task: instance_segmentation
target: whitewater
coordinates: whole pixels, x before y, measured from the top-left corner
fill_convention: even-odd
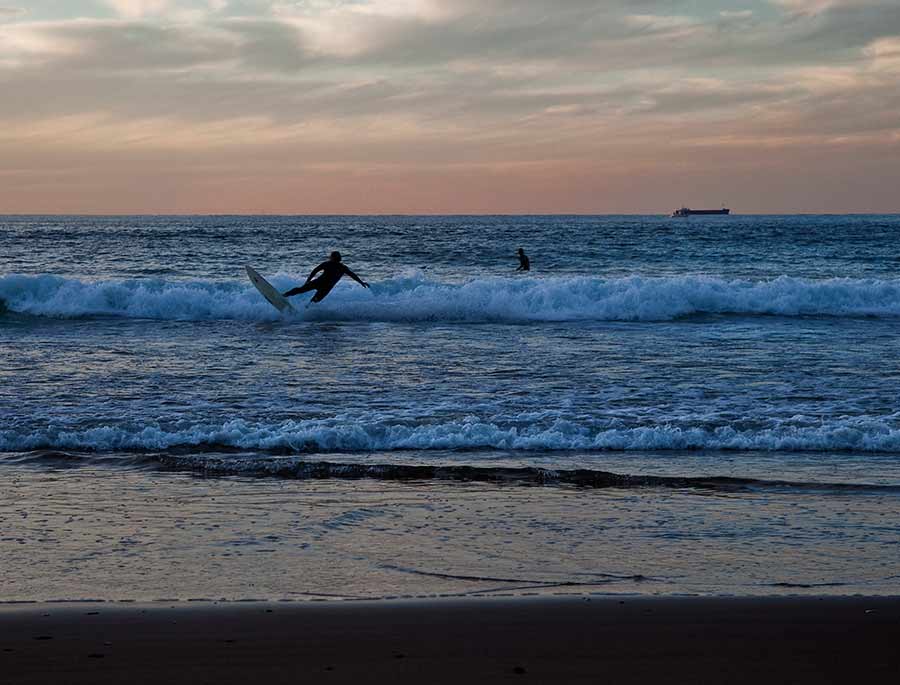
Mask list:
[[[900,280],[833,278],[819,280],[781,276],[770,280],[756,281],[701,275],[655,278],[640,275],[618,278],[581,277],[487,278],[452,284],[431,280],[418,272],[373,283],[369,292],[343,286],[331,298],[318,305],[299,310],[298,318],[311,321],[332,320],[353,321],[418,322],[666,321],[697,314],[866,317],[900,317]],[[231,319],[251,321],[276,320],[281,316],[259,297],[258,292],[242,280],[231,282],[141,280],[89,281],[50,275],[31,276],[14,274],[0,277],[0,301],[9,312],[56,318],[103,316],[189,321]],[[281,291],[303,282],[302,276],[278,273],[270,281]]]
[[[140,450],[151,451],[183,447],[234,448],[295,453],[358,452],[404,450],[459,450],[490,449],[510,451],[550,451],[565,450],[590,451],[741,450],[808,452],[850,451],[900,453],[900,415],[894,414],[886,422],[856,418],[835,420],[809,426],[796,416],[792,424],[744,431],[727,425],[711,428],[666,425],[594,430],[561,419],[547,426],[535,425],[523,427],[487,423],[474,416],[454,422],[412,425],[347,416],[267,424],[236,419],[219,425],[202,424],[165,427],[157,424],[134,427],[100,426],[82,430],[55,427],[31,431],[0,430],[0,450],[77,449],[96,451]]]

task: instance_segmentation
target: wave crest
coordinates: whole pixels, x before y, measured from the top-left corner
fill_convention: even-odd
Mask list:
[[[784,276],[766,281],[732,280],[714,276],[624,277],[484,278],[458,284],[429,280],[418,272],[376,283],[367,291],[342,282],[326,301],[309,309],[301,309],[300,316],[307,320],[480,322],[559,321],[586,320],[609,321],[665,321],[695,314],[738,314],[795,316],[900,317],[900,280],[856,279],[811,280]],[[279,316],[250,285],[239,282],[167,281],[157,280],[83,281],[51,275],[33,276],[11,275],[0,278],[0,300],[10,312],[49,317],[70,318],[97,316],[177,320],[273,320]],[[271,279],[276,287],[285,289],[303,279],[282,274]]]
[[[80,430],[49,428],[28,431],[0,430],[0,451],[55,450],[76,449],[103,452],[119,450],[154,451],[189,448],[201,451],[224,449],[256,450],[290,454],[332,452],[339,453],[416,450],[584,451],[692,451],[696,450],[826,452],[847,451],[900,453],[900,429],[892,422],[865,417],[836,419],[816,425],[781,424],[766,428],[740,430],[730,426],[711,428],[660,425],[594,430],[561,419],[550,425],[529,427],[507,426],[474,418],[452,422],[414,425],[346,417],[326,419],[310,419],[269,424],[236,420],[217,425],[201,424],[166,427],[155,424],[134,427],[102,426]]]

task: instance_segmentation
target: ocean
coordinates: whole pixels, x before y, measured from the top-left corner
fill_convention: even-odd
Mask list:
[[[740,216],[679,219],[655,216],[351,217],[0,217],[0,554],[5,566],[0,601],[79,599],[287,599],[552,593],[723,594],[898,594],[900,586],[900,216]],[[252,265],[282,291],[299,284],[333,249],[372,288],[365,290],[347,278],[319,305],[296,296],[297,316],[282,318],[249,283],[242,267]],[[531,257],[531,273],[515,273],[519,246]]]

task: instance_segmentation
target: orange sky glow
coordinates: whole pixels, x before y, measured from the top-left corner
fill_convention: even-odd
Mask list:
[[[741,213],[900,212],[900,3],[895,0],[329,0],[286,1],[260,0],[0,0],[0,213],[662,213],[680,206],[729,206]]]

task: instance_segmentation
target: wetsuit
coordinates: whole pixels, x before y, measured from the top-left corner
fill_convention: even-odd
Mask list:
[[[515,270],[520,271],[530,271],[530,261],[528,257],[523,253],[519,253],[520,266]]]
[[[283,296],[287,297],[315,290],[317,294],[312,298],[311,302],[319,302],[326,297],[337,283],[345,274],[362,284],[361,279],[347,267],[340,262],[328,260],[316,267],[310,275],[305,285],[286,292]],[[317,278],[312,278],[321,270],[322,275]]]

